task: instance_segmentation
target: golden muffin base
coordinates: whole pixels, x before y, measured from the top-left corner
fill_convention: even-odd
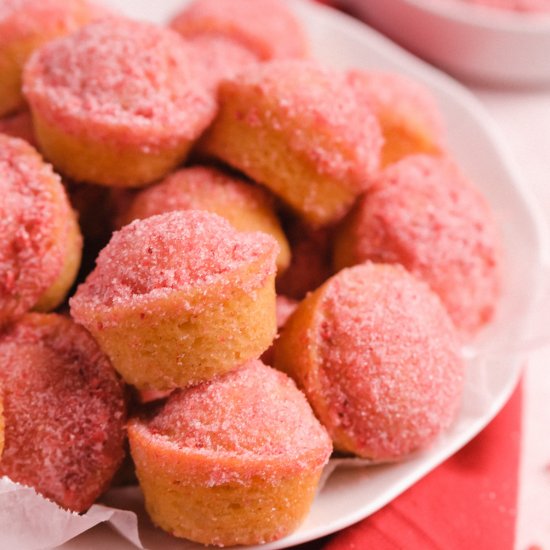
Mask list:
[[[21,109],[24,105],[24,99],[22,93],[22,70],[25,63],[31,54],[40,44],[48,39],[47,35],[40,37],[34,36],[29,38],[16,40],[0,47],[0,117]]]
[[[228,209],[216,211],[212,209],[213,212],[225,217],[237,230],[245,232],[261,231],[270,235],[276,240],[279,247],[279,252],[276,259],[277,272],[282,273],[289,267],[291,259],[291,253],[288,241],[274,212],[266,207],[259,207],[254,210],[237,208],[231,211]]]
[[[146,151],[137,146],[120,142],[114,135],[112,140],[107,141],[93,140],[83,134],[77,135],[67,132],[47,120],[33,108],[32,112],[36,138],[42,152],[58,171],[73,180],[116,187],[142,187],[164,176],[184,160],[192,144],[191,140],[186,140],[173,147],[167,147],[160,151]]]
[[[269,104],[257,106],[255,113],[257,118],[252,126],[241,114],[249,111],[251,102],[258,102],[256,96],[252,99],[243,94],[241,96],[222,97],[219,113],[213,124],[198,144],[200,154],[220,159],[243,172],[252,179],[264,185],[281,198],[313,225],[324,225],[338,220],[344,215],[354,201],[358,191],[352,191],[338,180],[321,173],[313,161],[304,154],[294,150],[291,146],[288,134],[271,128],[269,119],[270,109]]]
[[[193,208],[204,210],[217,214],[230,222],[237,230],[245,232],[261,231],[270,235],[276,240],[279,246],[279,253],[276,259],[277,272],[281,273],[287,269],[291,260],[291,252],[289,243],[267,193],[261,188],[262,194],[267,199],[261,201],[255,198],[241,197],[241,201],[235,201],[231,203],[228,197],[223,196],[223,191],[219,194],[213,193],[209,187],[204,190],[196,190],[193,199]],[[154,186],[144,193],[145,195],[138,194],[127,211],[123,212],[117,221],[121,227],[136,219],[142,219],[152,215],[146,198],[150,192],[155,190]],[[155,215],[162,212],[155,211]]]
[[[44,294],[40,298],[33,308],[34,311],[43,312],[48,312],[53,310],[63,302],[68,292],[75,280],[81,263],[82,253],[82,238],[75,213],[71,210],[67,221],[68,227],[66,236],[59,235],[59,238],[65,238],[67,241],[64,263],[56,280]]]
[[[249,293],[236,285],[229,291],[213,285],[204,293],[198,292],[192,296],[183,292],[171,291],[168,296],[147,302],[146,308],[115,312],[116,323],[109,316],[109,322],[104,324],[100,313],[91,313],[89,321],[86,325],[123,379],[138,389],[151,389],[164,390],[186,386],[232,370],[250,359],[259,357],[270,345],[276,334],[274,275],[270,275],[265,281],[262,287]],[[247,267],[249,273],[254,273],[258,268],[258,262]],[[186,310],[181,306],[182,302],[189,304],[190,308]],[[242,272],[227,277],[243,276]]]
[[[236,205],[231,208],[227,208],[227,204],[217,204],[214,196],[212,206],[209,210],[225,218],[237,229],[244,232],[261,231],[270,235],[276,240],[279,246],[279,253],[276,259],[276,264],[278,273],[285,271],[290,264],[291,254],[289,243],[277,217],[272,208],[266,205],[251,205],[248,208],[240,205]]]
[[[11,112],[21,109],[25,103],[22,91],[22,72],[26,62],[34,51],[44,44],[58,37],[74,31],[77,27],[85,24],[101,13],[97,8],[90,5],[86,2],[76,1],[66,2],[64,18],[62,17],[63,3],[56,9],[57,13],[52,20],[48,18],[40,22],[40,26],[33,26],[34,30],[29,33],[28,29],[7,43],[0,46],[0,117]],[[27,17],[36,17],[36,13],[32,7]]]
[[[204,544],[224,546],[260,544],[279,539],[291,533],[302,523],[310,509],[323,467],[312,468],[307,472],[295,473],[284,467],[280,475],[270,473],[267,478],[261,475],[249,476],[246,462],[236,457],[218,462],[215,457],[201,457],[190,451],[175,449],[166,454],[166,447],[159,449],[130,423],[129,434],[132,455],[136,465],[136,471],[145,500],[146,509],[155,524],[172,535]],[[241,474],[246,481],[215,484],[208,480],[208,474],[218,472],[220,467],[229,467],[235,474]]]
[[[381,169],[398,161],[407,156],[415,154],[426,154],[438,156],[443,153],[440,145],[418,125],[415,127],[411,121],[404,122],[395,118],[390,116],[381,117],[380,122],[383,129],[385,140],[381,155]]]

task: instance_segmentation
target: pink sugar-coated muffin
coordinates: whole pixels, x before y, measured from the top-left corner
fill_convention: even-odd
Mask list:
[[[300,58],[308,55],[308,40],[302,26],[285,3],[279,0],[195,0],[174,17],[170,25],[176,31],[188,39],[205,36],[210,37],[222,37],[237,44],[251,52],[259,60],[264,61],[279,58]]]
[[[236,42],[224,36],[208,35],[200,35],[190,38],[186,38],[186,41],[195,52],[195,58],[197,62],[204,69],[200,79],[215,93],[221,81],[234,77],[244,70],[259,63],[257,57],[248,49]]]
[[[277,292],[298,300],[303,299],[307,293],[317,288],[333,274],[331,262],[333,228],[313,228],[298,219],[290,219],[285,227],[291,247],[291,261],[287,270],[283,273],[279,274],[276,280],[276,286]]]
[[[442,153],[445,147],[445,127],[443,118],[435,99],[427,88],[416,82],[399,74],[376,72],[355,69],[348,72],[348,78],[352,86],[360,88],[368,97],[369,103],[378,117],[384,138],[384,145],[382,149],[382,165],[386,166],[408,155],[421,153],[438,155]]]
[[[189,389],[176,391],[157,414],[147,419],[131,419],[128,428],[130,444],[147,510],[155,524],[174,535],[206,544],[221,546],[260,544],[281,538],[293,531],[305,518],[312,502],[322,469],[327,462],[332,450],[330,438],[314,416],[304,396],[288,377],[254,360],[239,369]]]
[[[460,0],[467,3],[482,6],[504,10],[529,13],[546,12],[550,12],[550,0]]]
[[[236,79],[222,82],[219,88],[220,110],[213,124],[206,133],[199,146],[201,152],[220,159],[243,172],[256,181],[266,186],[312,224],[323,225],[340,219],[351,206],[357,196],[367,188],[379,165],[382,142],[380,126],[361,91],[353,88],[344,75],[306,60],[283,60],[261,64],[242,73]]]
[[[450,426],[458,411],[464,384],[464,365],[461,359],[456,331],[440,301],[427,285],[398,265],[365,263],[342,271],[305,299],[290,318],[275,346],[275,366],[291,375],[306,395],[316,414],[331,436],[336,449],[380,462],[398,460],[429,445],[444,430]]]
[[[197,61],[195,52],[177,33],[148,23],[111,18],[89,24],[75,33],[46,45],[32,56],[24,70],[24,92],[32,111],[36,136],[43,152],[63,174],[75,180],[114,186],[139,187],[162,177],[184,160],[192,144],[213,119],[216,107],[214,95],[202,78],[204,70]]]
[[[6,475],[16,482],[33,487],[45,497],[72,511],[85,512],[108,486],[124,456],[126,410],[122,385],[108,360],[88,333],[68,319],[57,314],[27,314],[0,335],[0,380],[4,393],[5,447],[0,462],[0,476]]]
[[[3,0],[0,4],[0,117],[24,107],[24,102],[21,90],[21,76],[24,65],[31,53],[45,43],[57,37],[69,34],[99,15],[101,10],[84,0]]]
[[[82,242],[77,222],[60,179],[29,144],[21,140],[0,134],[0,327],[9,320],[17,318],[31,309],[46,311],[53,309],[60,304],[74,281],[80,262]]]
[[[3,134],[25,140],[32,146],[36,146],[36,141],[35,141],[31,115],[28,110],[24,110],[15,114],[1,118],[0,119],[0,134]]]
[[[271,198],[264,189],[254,186],[235,176],[230,176],[215,168],[199,166],[182,169],[172,174],[158,184],[138,193],[127,209],[120,217],[121,224],[125,225],[136,219],[142,219],[155,215],[176,210],[187,210],[192,209],[209,211],[224,217],[239,231],[262,231],[269,234],[277,240],[280,250],[277,260],[278,271],[283,271],[290,264],[290,247],[275,212],[275,206]]]
[[[341,228],[335,241],[334,264],[337,269],[371,260],[377,262],[400,263],[413,273],[426,281],[439,296],[457,327],[465,338],[469,338],[492,319],[499,299],[501,286],[501,248],[499,234],[491,211],[483,196],[466,178],[451,160],[421,155],[408,157],[388,168],[369,192],[362,198]]]
[[[235,368],[248,360],[259,356],[271,343],[276,333],[274,281],[278,248],[276,241],[265,233],[240,233],[223,218],[204,211],[189,210],[172,212],[135,221],[116,232],[98,257],[95,268],[70,301],[71,316],[91,332],[125,381],[141,389],[170,389],[198,382]]]

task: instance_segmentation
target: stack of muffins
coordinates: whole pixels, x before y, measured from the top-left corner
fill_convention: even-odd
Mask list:
[[[464,383],[464,365],[459,348],[491,321],[499,299],[501,267],[498,233],[485,199],[460,171],[446,147],[444,122],[433,97],[422,86],[398,75],[355,70],[344,72],[324,67],[310,57],[305,32],[285,3],[275,0],[193,0],[165,28],[108,13],[82,0],[6,0],[0,8],[0,257],[0,474],[29,486],[68,510],[83,512],[109,487],[125,456],[126,435],[147,510],[156,525],[176,536],[219,546],[262,543],[285,537],[303,521],[314,497],[323,468],[333,451],[380,462],[401,460],[431,444],[457,417]]]

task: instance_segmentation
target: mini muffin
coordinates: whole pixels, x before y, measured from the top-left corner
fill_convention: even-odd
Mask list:
[[[99,9],[84,0],[3,0],[0,4],[0,117],[23,107],[24,102],[21,90],[21,73],[25,63],[33,51],[54,38],[68,34],[90,21],[100,13]]]
[[[0,134],[3,134],[25,140],[32,146],[36,146],[31,116],[29,110],[23,110],[18,113],[8,116],[0,118]]]
[[[79,266],[82,244],[77,222],[60,179],[29,144],[21,140],[0,135],[0,245],[0,326],[11,319],[15,319],[31,309],[43,311],[51,310],[61,303],[74,280]]]
[[[279,58],[296,58],[305,57],[308,52],[308,42],[303,28],[284,2],[277,0],[196,0],[187,6],[171,21],[171,27],[187,39],[193,40],[199,37],[216,38],[222,37],[246,49],[259,60],[264,61]]]
[[[427,446],[453,422],[459,408],[464,382],[464,365],[461,359],[456,331],[440,301],[427,285],[397,265],[366,263],[340,272],[304,300],[287,322],[275,346],[275,366],[291,375],[306,395],[316,414],[331,436],[336,449],[376,461],[395,461]]]
[[[466,337],[470,337],[492,319],[499,298],[501,285],[501,251],[499,235],[489,206],[479,192],[465,177],[453,162],[447,159],[420,155],[408,157],[388,168],[369,192],[358,203],[336,237],[334,259],[336,269],[370,260],[377,262],[400,263],[417,276],[423,278],[440,297],[455,324]]]
[[[304,396],[289,378],[255,360],[237,370],[186,390],[179,390],[170,397],[166,405],[152,418],[131,420],[128,428],[131,450],[140,484],[144,494],[146,508],[155,524],[174,535],[202,543],[220,546],[260,544],[281,538],[293,531],[304,519],[312,502],[322,469],[331,454],[330,438],[314,416]]]
[[[111,18],[92,23],[72,35],[46,45],[33,55],[25,68],[24,91],[32,111],[36,136],[43,152],[63,174],[75,180],[114,186],[139,187],[162,177],[184,160],[192,144],[214,117],[216,106],[213,94],[201,79],[204,69],[196,62],[194,50],[172,31],[142,22]]]
[[[70,301],[72,317],[92,333],[125,381],[141,389],[169,389],[208,379],[220,373],[226,372],[261,354],[270,344],[276,332],[274,280],[278,247],[275,239],[263,233],[239,233],[225,219],[207,212],[190,210],[172,212],[135,221],[115,234],[98,258],[96,267]]]
[[[221,159],[270,189],[313,225],[323,225],[340,219],[351,206],[357,196],[368,187],[373,175],[378,169],[382,142],[381,131],[377,120],[360,90],[353,89],[343,75],[333,70],[322,68],[311,61],[293,60],[265,63],[241,73],[237,79],[221,82],[219,89],[220,110],[217,117],[201,141],[199,149],[202,153]]]
[[[285,227],[291,247],[291,261],[287,270],[283,273],[279,274],[276,280],[276,286],[277,292],[298,300],[303,299],[307,293],[317,288],[333,274],[331,259],[333,228],[313,228],[298,219],[290,219]]]
[[[0,462],[0,476],[7,476],[14,481],[31,487],[64,508],[77,512],[86,511],[108,486],[123,458],[126,416],[122,385],[108,360],[88,333],[65,317],[53,314],[27,314],[0,335],[0,380],[4,393],[5,446]]]
[[[239,231],[263,231],[274,237],[278,242],[280,250],[277,260],[277,266],[280,272],[287,267],[290,261],[290,251],[288,243],[275,212],[273,202],[268,194],[262,189],[252,185],[235,176],[230,176],[214,168],[197,166],[182,169],[169,176],[162,182],[138,193],[125,213],[121,215],[120,221],[124,225],[136,219],[141,219],[170,211],[195,209],[213,212],[225,218]]]
[[[219,83],[226,79],[232,78],[248,68],[259,63],[258,59],[250,50],[238,43],[224,36],[199,35],[190,39],[185,40],[194,51],[197,63],[204,69],[200,79],[216,94]]]
[[[443,118],[435,99],[428,90],[420,84],[399,74],[371,72],[356,69],[348,73],[349,82],[366,93],[380,123],[385,142],[382,151],[382,165],[386,166],[408,155],[421,153],[439,155],[443,151],[445,142],[445,128]]]

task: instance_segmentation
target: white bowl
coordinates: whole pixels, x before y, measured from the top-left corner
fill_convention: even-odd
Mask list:
[[[409,50],[461,79],[496,84],[519,85],[550,85],[550,14],[519,13],[463,3],[457,0],[341,0],[340,4]]]

